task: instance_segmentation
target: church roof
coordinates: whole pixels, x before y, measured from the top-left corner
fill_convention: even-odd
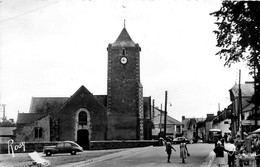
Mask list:
[[[123,28],[123,29],[117,39],[112,45],[114,47],[135,47],[136,43],[132,41],[132,40],[126,29],[127,28]]]
[[[70,98],[68,97],[32,97],[31,102],[29,113],[47,113],[52,111],[56,111]]]
[[[18,116],[17,120],[17,124],[27,124],[32,123],[37,120],[47,115],[40,113],[19,113]]]

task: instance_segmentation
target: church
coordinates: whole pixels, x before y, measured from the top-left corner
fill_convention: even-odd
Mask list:
[[[107,80],[107,95],[93,95],[86,87],[82,86],[70,97],[32,97],[30,106],[29,113],[18,113],[17,123],[17,127],[14,131],[15,141],[36,142],[62,141],[66,140],[75,141],[86,149],[90,141],[113,140],[146,140],[151,139],[152,135],[151,108],[151,97],[143,97],[143,88],[140,79],[140,56],[141,48],[138,43],[133,42],[125,27],[124,27],[115,42],[108,45],[107,49],[108,55]]]

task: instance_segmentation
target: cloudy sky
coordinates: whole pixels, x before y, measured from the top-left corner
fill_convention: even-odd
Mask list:
[[[141,82],[144,88],[144,96],[151,96],[157,107],[164,106],[164,99],[165,91],[168,91],[168,114],[180,121],[182,116],[191,117],[206,117],[207,113],[217,113],[219,103],[222,110],[230,103],[228,90],[238,81],[238,70],[242,68],[242,82],[252,80],[242,65],[236,65],[231,68],[223,67],[224,61],[214,55],[218,51],[215,35],[211,32],[217,28],[214,24],[216,20],[210,13],[219,9],[222,0],[108,0],[104,1],[100,0],[3,0],[0,4],[0,39],[1,91],[0,104],[6,104],[6,117],[16,119],[18,112],[28,112],[32,97],[70,97],[82,84],[95,95],[105,95],[107,91],[107,45],[115,41],[124,26],[124,18],[126,22],[126,28],[132,39],[141,46]]]

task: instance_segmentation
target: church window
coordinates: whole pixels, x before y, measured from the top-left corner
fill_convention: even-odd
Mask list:
[[[82,125],[87,125],[87,113],[83,111],[80,112],[78,118],[79,116],[78,120],[79,118],[79,124]]]
[[[43,129],[40,127],[38,127],[34,129],[34,134],[36,139],[41,139],[43,136]]]
[[[125,51],[126,53],[125,49],[123,49],[122,54],[124,57],[125,55]]]

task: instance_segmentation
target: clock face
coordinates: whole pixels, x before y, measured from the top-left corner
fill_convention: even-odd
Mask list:
[[[126,64],[127,62],[127,58],[125,57],[121,57],[120,61],[122,64]]]

